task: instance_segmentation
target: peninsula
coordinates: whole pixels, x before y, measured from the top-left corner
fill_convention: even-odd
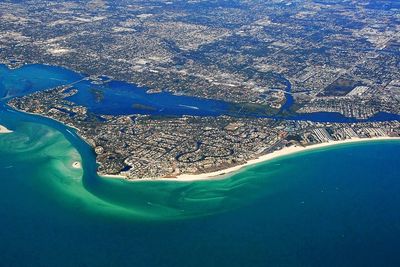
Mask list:
[[[31,0],[27,1],[1,1],[0,6],[0,62],[4,75],[12,75],[12,71],[31,66],[18,85],[9,88],[2,93],[12,108],[52,118],[77,129],[78,134],[94,149],[100,175],[116,175],[131,179],[162,177],[171,178],[217,172],[242,165],[250,161],[289,147],[300,147],[355,138],[398,137],[400,116],[399,48],[400,44],[398,4],[391,0],[371,1],[322,1],[318,0],[270,1],[249,0],[245,1],[86,1],[80,0],[62,1]],[[51,86],[41,86],[40,77],[51,77]],[[63,68],[57,72],[51,66]]]
[[[99,166],[97,171],[100,175],[130,179],[179,178],[183,179],[188,178],[214,176],[234,170],[257,159],[261,160],[306,146],[312,147],[317,144],[329,144],[341,141],[380,137],[400,137],[400,122],[396,120],[378,122],[374,121],[347,123],[320,122],[305,120],[275,119],[271,118],[219,116],[215,117],[201,116],[157,117],[147,115],[134,114],[126,115],[107,115],[94,113],[86,106],[78,105],[68,99],[79,92],[72,86],[61,86],[54,88],[11,99],[8,104],[15,109],[52,118],[76,129],[81,138],[94,148]]]

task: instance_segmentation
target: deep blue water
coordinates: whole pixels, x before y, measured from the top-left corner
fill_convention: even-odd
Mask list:
[[[185,183],[163,182],[149,182],[129,183],[115,179],[104,179],[95,174],[95,160],[93,152],[71,129],[49,119],[14,111],[0,102],[0,123],[13,130],[12,134],[0,135],[0,266],[217,266],[374,266],[400,267],[400,193],[400,141],[383,141],[339,146],[285,157],[248,168],[224,180]],[[80,80],[81,76],[60,68],[38,66],[16,75],[0,68],[1,93],[10,97]],[[71,160],[79,160],[80,156],[84,170],[71,169]],[[19,84],[19,74],[25,81]],[[41,77],[45,68],[47,77]],[[55,77],[49,84],[46,79]]]
[[[146,93],[146,89],[130,84],[123,82],[112,81],[101,85],[93,84],[89,81],[83,81],[73,86],[79,90],[77,94],[69,98],[69,100],[81,105],[87,105],[90,111],[99,114],[117,115],[138,114],[165,115],[172,115],[177,116],[186,115],[209,116],[216,116],[229,113],[230,104],[222,101],[211,100],[184,96],[176,96],[170,93],[165,92],[150,94]]]
[[[286,99],[278,114],[269,116],[252,111],[252,113],[238,113],[237,109],[233,108],[233,104],[222,101],[185,96],[178,96],[165,92],[150,94],[146,93],[147,89],[123,82],[114,81],[104,84],[93,84],[89,81],[83,81],[73,86],[79,90],[79,93],[69,98],[69,100],[81,105],[88,106],[91,111],[98,114],[120,115],[137,114],[147,114],[165,116],[165,115],[180,116],[184,115],[205,116],[216,116],[223,115],[267,118],[317,121],[318,122],[348,122],[379,121],[400,120],[400,115],[380,112],[371,118],[362,120],[360,119],[346,117],[339,113],[325,112],[320,112],[301,114],[292,112],[291,109],[294,103],[294,99],[291,93],[291,82],[279,75],[275,76],[285,85]],[[97,98],[95,92],[100,93],[102,97],[101,99]],[[134,106],[138,104],[142,106]]]
[[[13,98],[11,97],[26,95],[38,91],[51,88],[62,85],[71,83],[79,80],[83,78],[80,74],[68,70],[60,67],[41,65],[29,65],[16,69],[9,69],[4,65],[0,65],[0,100],[4,100],[6,98]]]
[[[13,152],[5,152],[0,144],[0,169],[1,173],[0,204],[0,253],[2,266],[209,266],[377,266],[395,267],[400,265],[398,250],[400,246],[400,180],[399,142],[379,142],[375,143],[351,145],[291,156],[246,169],[225,181],[189,183],[121,183],[116,180],[102,180],[94,176],[84,182],[87,192],[82,192],[77,196],[67,194],[51,184],[60,183],[61,187],[68,187],[70,176],[62,177],[46,164],[45,145],[37,151],[30,151],[31,155],[43,155],[34,158]],[[212,197],[207,203],[210,207],[199,207],[205,211],[212,209],[216,214],[182,220],[178,217],[171,220],[132,220],[126,215],[108,214],[106,203],[123,198],[134,210],[136,202],[164,204],[166,209],[175,208],[178,200],[191,207],[197,202],[203,203],[199,196]],[[106,200],[103,204],[86,200],[88,192]],[[13,119],[36,122],[34,118],[17,117]],[[40,128],[33,127],[30,132],[41,134]],[[91,155],[82,150],[83,156],[92,160]],[[37,143],[35,137],[30,140],[32,146]],[[159,203],[155,202],[163,192]],[[43,123],[38,117],[36,123]]]
[[[292,86],[289,80],[288,80],[281,75],[277,75],[276,77],[285,85],[285,89],[286,93],[285,95],[286,99],[284,104],[283,104],[281,108],[281,112],[287,111],[288,113],[290,110],[290,109],[294,103],[294,99],[292,95],[291,94],[291,86]]]
[[[306,114],[292,114],[290,110],[294,102],[291,92],[291,83],[283,77],[277,76],[286,85],[287,99],[278,115],[268,116],[252,111],[252,113],[238,113],[238,106],[234,107],[234,104],[223,101],[185,96],[180,96],[165,92],[148,94],[147,89],[124,82],[110,81],[103,84],[96,84],[89,80],[82,80],[85,76],[68,70],[64,68],[36,64],[34,65],[27,65],[15,70],[10,70],[4,65],[0,65],[0,100],[4,101],[13,97],[24,95],[37,91],[74,83],[74,88],[78,89],[78,93],[67,99],[77,104],[87,106],[90,111],[99,114],[119,115],[136,114],[147,114],[163,116],[180,116],[184,115],[205,116],[216,116],[223,115],[281,119],[304,120],[323,122],[350,122],[400,120],[400,115],[396,114],[380,113],[371,118],[364,120],[360,120],[352,118],[347,118],[338,113],[321,112]],[[285,111],[288,115],[282,115]]]

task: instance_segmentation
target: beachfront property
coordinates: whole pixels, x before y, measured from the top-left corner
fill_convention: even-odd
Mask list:
[[[400,124],[398,120],[380,122],[328,123],[299,120],[221,116],[213,117],[190,116],[157,118],[152,116],[135,114],[127,115],[101,115],[89,111],[87,107],[78,105],[66,99],[78,92],[76,90],[63,86],[14,99],[9,102],[10,107],[26,112],[39,114],[59,121],[69,126],[76,128],[79,135],[89,144],[93,147],[99,164],[98,173],[102,175],[115,176],[129,179],[152,178],[173,178],[189,174],[201,174],[206,177],[208,173],[223,172],[227,169],[244,164],[261,156],[292,146],[306,146],[330,142],[359,138],[392,137],[400,137]]]
[[[305,266],[310,267],[400,267],[400,176],[400,0],[38,0],[0,0],[0,266],[43,266],[228,267]]]

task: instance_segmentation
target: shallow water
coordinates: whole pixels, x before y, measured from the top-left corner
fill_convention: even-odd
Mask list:
[[[145,182],[129,183],[115,179],[104,179],[71,167],[72,162],[81,160],[81,155],[62,134],[42,124],[25,122],[16,126],[6,123],[15,133],[0,135],[0,169],[2,185],[0,189],[0,229],[2,264],[6,266],[122,266],[244,266],[299,266],[398,266],[400,259],[397,252],[400,234],[399,157],[400,141],[383,141],[340,146],[293,155],[248,168],[224,180],[193,182]],[[83,154],[89,161],[92,156]]]
[[[390,266],[400,266],[400,258],[397,252],[400,247],[400,174],[400,141],[381,141],[341,145],[287,156],[248,168],[223,180],[192,182],[129,182],[98,177],[95,173],[95,159],[92,149],[75,135],[73,130],[49,119],[13,111],[0,103],[0,123],[14,131],[10,134],[0,134],[0,253],[2,266]],[[23,94],[24,86],[20,88],[9,82],[1,88],[8,96]],[[44,89],[49,85],[44,80],[35,78],[37,82],[28,91]],[[72,169],[73,161],[82,161],[83,169]],[[82,78],[72,75],[62,79],[72,81]]]

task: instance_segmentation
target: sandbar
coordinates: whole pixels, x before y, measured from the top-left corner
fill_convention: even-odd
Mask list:
[[[72,167],[76,169],[80,169],[82,167],[80,162],[76,161],[74,163],[73,161]]]
[[[0,126],[0,134],[4,134],[11,133],[13,132],[5,127],[6,126],[0,125]]]

